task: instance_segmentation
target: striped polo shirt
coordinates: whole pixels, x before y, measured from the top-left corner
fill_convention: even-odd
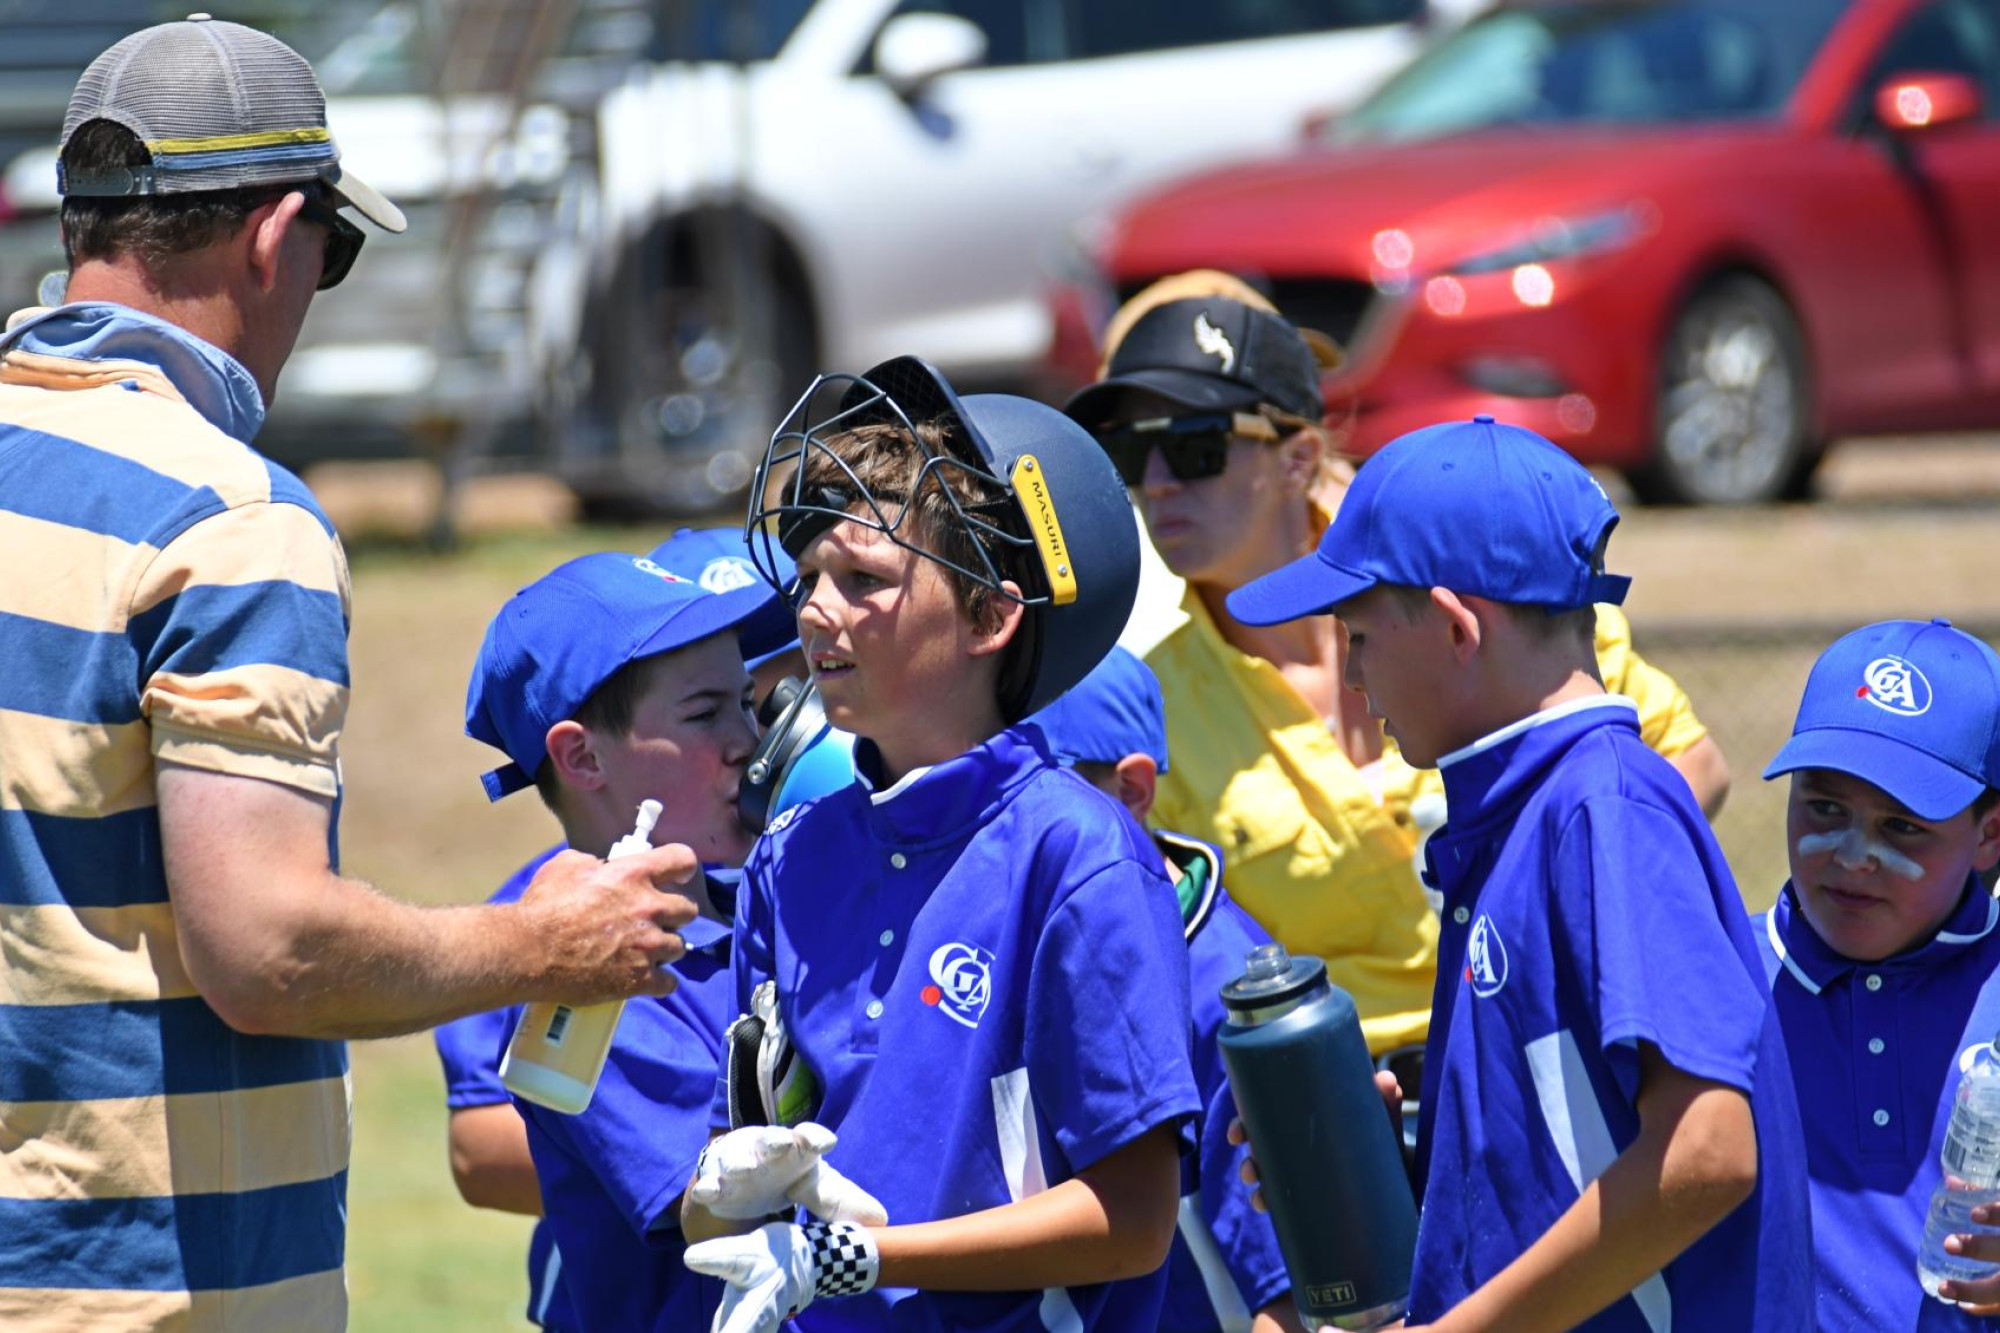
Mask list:
[[[0,346],[0,1326],[16,1333],[89,1328],[255,1331],[345,1326],[343,1256],[350,1095],[342,1043],[238,1034],[202,1001],[182,965],[162,860],[154,774],[158,760],[275,782],[337,802],[336,743],[347,701],[348,570],[333,530],[301,482],[247,447],[264,415],[257,387],[240,363],[179,329],[117,305],[86,304],[17,314]]]

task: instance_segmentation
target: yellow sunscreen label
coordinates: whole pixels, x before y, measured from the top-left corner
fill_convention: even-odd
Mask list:
[[[1077,584],[1065,541],[1050,495],[1045,475],[1034,455],[1023,455],[1013,467],[1010,482],[1028,518],[1049,581],[1053,604],[1066,605],[1077,600]]]

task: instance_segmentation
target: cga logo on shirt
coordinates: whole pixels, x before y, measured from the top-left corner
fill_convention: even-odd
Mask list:
[[[1878,707],[1900,716],[1915,717],[1927,712],[1933,698],[1930,682],[1913,663],[1896,656],[1883,656],[1870,662],[1864,672],[1864,684],[1856,689],[1857,695]]]
[[[700,586],[709,592],[719,594],[757,585],[760,579],[750,562],[739,556],[722,556],[710,561],[703,569],[698,580]]]
[[[950,943],[935,950],[929,961],[929,971],[933,984],[925,987],[921,996],[925,1004],[936,1007],[948,1017],[968,1028],[976,1028],[990,1000],[992,991],[991,968],[994,956],[990,951],[962,943]]]
[[[1482,914],[1475,923],[1468,941],[1464,979],[1472,985],[1475,995],[1484,998],[1496,994],[1506,984],[1509,969],[1508,956],[1500,935],[1488,916]]]

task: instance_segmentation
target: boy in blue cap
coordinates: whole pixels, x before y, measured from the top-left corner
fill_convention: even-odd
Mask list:
[[[521,1012],[518,1006],[468,1016],[440,1026],[433,1035],[446,1078],[450,1158],[455,1182],[468,1204],[542,1218],[543,1202],[523,1120],[499,1076],[499,1061]],[[645,557],[669,574],[717,594],[749,588],[761,591],[763,600],[737,627],[739,643],[759,700],[784,676],[804,674],[790,610],[755,570],[739,529],[680,529]],[[545,1222],[538,1222],[531,1237],[528,1257],[529,1319],[554,1333],[577,1327],[560,1280],[561,1259]],[[520,867],[489,899],[502,904],[519,898],[540,865],[565,847],[559,842]],[[733,907],[733,867],[709,867],[708,885],[725,917]]]
[[[2000,861],[2000,659],[1987,645],[1940,620],[1883,622],[1851,632],[1826,649],[1809,675],[1792,736],[1763,775],[1790,777],[1786,832],[1792,875],[1756,932],[1801,1096],[1819,1272],[1818,1326],[1821,1331],[1969,1329],[1981,1324],[1971,1311],[1926,1298],[1915,1271],[1959,1071],[2000,1032],[2000,907],[1977,876]],[[1993,1314],[2000,1305],[2000,1280],[1945,1284],[1940,1294]],[[1990,1235],[1959,1244],[1964,1257],[2000,1260]]]
[[[763,584],[714,593],[649,558],[601,552],[571,560],[513,596],[488,629],[468,691],[466,732],[502,750],[511,761],[484,778],[493,800],[534,785],[561,825],[568,846],[601,854],[630,829],[640,800],[651,797],[664,805],[653,840],[685,843],[706,864],[738,864],[752,839],[737,817],[736,791],[757,736],[739,637],[773,599]],[[707,1103],[730,1007],[727,918],[706,880],[689,889],[701,912],[684,934],[689,951],[675,966],[681,984],[661,1000],[628,1004],[589,1109],[572,1117],[517,1100],[561,1275],[568,1328],[681,1330],[707,1321],[720,1289],[685,1272],[676,1225],[678,1194],[707,1136]],[[506,1038],[494,1032],[494,1057]]]
[[[1214,846],[1167,830],[1150,833],[1176,889],[1188,947],[1195,1075],[1204,1105],[1198,1158],[1184,1188],[1160,1321],[1160,1333],[1276,1333],[1303,1328],[1290,1297],[1290,1280],[1270,1220],[1252,1206],[1251,1192],[1239,1177],[1242,1153],[1226,1139],[1235,1108],[1217,1040],[1225,1018],[1219,990],[1243,973],[1246,957],[1271,937],[1233,901],[1224,887],[1222,855]],[[1169,769],[1164,701],[1158,680],[1147,665],[1121,647],[1115,649],[1072,691],[1033,716],[1054,753],[1100,790],[1118,800],[1143,827],[1152,809],[1157,777]]]
[[[1110,462],[1081,429],[1046,405],[1000,394],[960,398],[929,365],[906,358],[815,385],[773,440],[753,487],[752,550],[779,544],[796,558],[799,632],[831,723],[855,734],[858,783],[779,816],[747,861],[737,915],[736,1003],[748,1012],[763,986],[818,1096],[805,1123],[741,1126],[714,1141],[689,1189],[684,1219],[689,1237],[734,1232],[690,1247],[688,1265],[728,1280],[719,1333],[767,1333],[789,1316],[801,1333],[864,1328],[1151,1330],[1174,1226],[1182,1153],[1200,1104],[1189,1066],[1186,954],[1178,911],[1155,850],[1118,806],[1056,763],[1037,727],[1015,725],[1081,679],[1111,647],[1131,608],[1138,572],[1137,528]],[[824,1163],[837,1132],[841,1167],[895,1223],[768,1221]],[[725,1082],[713,1113],[718,1129],[736,1118]]]
[[[1426,847],[1427,873],[1443,896],[1441,951],[1421,1100],[1417,1170],[1425,1188],[1408,1322],[1441,1328],[1802,1329],[1812,1324],[1811,1250],[1803,1152],[1789,1071],[1752,937],[1727,865],[1684,781],[1640,740],[1631,701],[1604,693],[1592,651],[1593,602],[1621,602],[1629,580],[1602,573],[1603,550],[1618,515],[1586,471],[1539,435],[1482,417],[1409,433],[1367,460],[1316,551],[1231,595],[1229,611],[1250,625],[1334,613],[1349,634],[1348,686],[1363,691],[1413,764],[1442,769],[1450,817]]]

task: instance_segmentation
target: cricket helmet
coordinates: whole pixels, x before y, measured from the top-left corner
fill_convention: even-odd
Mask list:
[[[775,431],[756,474],[745,535],[760,573],[791,597],[797,582],[782,579],[779,551],[796,558],[810,541],[838,521],[859,523],[985,589],[1020,603],[1026,612],[1002,681],[1001,712],[1013,723],[1051,702],[1084,677],[1116,642],[1134,605],[1139,575],[1138,521],[1108,456],[1085,430],[1051,406],[1002,393],[959,396],[936,368],[915,357],[898,357],[861,375],[821,375]],[[923,459],[908,494],[874,494],[831,444],[867,425],[900,430]],[[913,503],[929,485],[945,496],[947,519],[967,535],[970,559],[951,559],[925,544]],[[930,443],[917,425],[934,427]]]

